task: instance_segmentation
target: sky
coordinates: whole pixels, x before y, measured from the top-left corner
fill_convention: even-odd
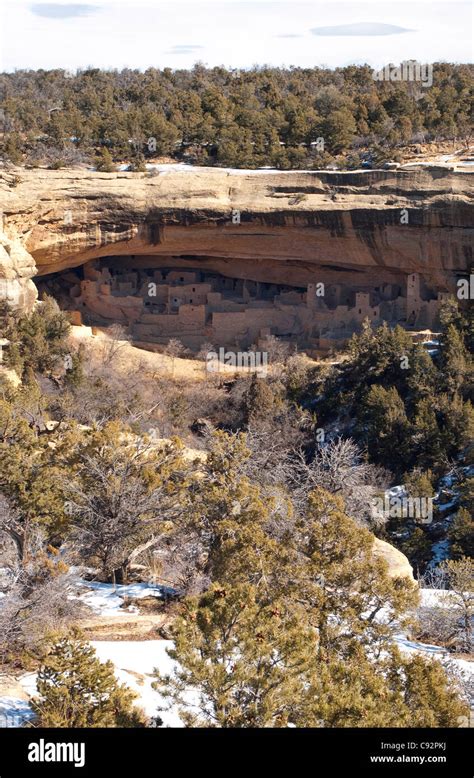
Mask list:
[[[367,63],[375,68],[409,59],[424,63],[436,61],[473,62],[472,7],[471,2],[416,0],[365,0],[332,0],[326,3],[289,0],[285,2],[240,0],[174,0],[168,3],[157,0],[94,0],[73,3],[62,0],[51,2],[31,2],[24,0],[0,0],[0,70],[62,68],[73,71],[91,66],[106,68],[190,68],[197,62],[239,68],[261,65],[313,67],[320,64],[330,67]]]

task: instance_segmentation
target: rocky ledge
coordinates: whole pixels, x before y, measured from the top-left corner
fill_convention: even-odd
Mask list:
[[[352,275],[359,274],[363,285],[372,284],[383,274],[387,282],[417,272],[437,291],[453,290],[457,275],[468,270],[473,259],[472,239],[474,174],[436,166],[407,169],[346,172],[321,171],[303,172],[247,171],[171,166],[148,173],[101,173],[78,169],[57,171],[41,169],[0,172],[0,208],[3,218],[3,230],[0,234],[0,296],[25,309],[31,308],[37,295],[33,277],[79,266],[95,258],[114,255],[161,255],[178,258],[180,267],[197,265],[241,278],[278,283],[307,284],[321,267],[329,280],[342,271]]]

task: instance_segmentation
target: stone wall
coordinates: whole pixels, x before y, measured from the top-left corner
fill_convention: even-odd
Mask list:
[[[132,326],[133,336],[142,341],[160,342],[177,336],[188,346],[208,340],[218,345],[248,347],[258,341],[262,331],[298,343],[301,347],[327,349],[332,341],[336,347],[360,327],[366,318],[376,327],[384,320],[393,325],[400,323],[417,328],[432,328],[436,325],[441,304],[448,294],[439,292],[437,299],[424,299],[428,293],[418,274],[409,274],[403,295],[398,284],[382,283],[376,287],[359,289],[348,283],[323,285],[323,290],[315,283],[309,284],[305,292],[273,284],[264,284],[221,277],[201,271],[170,270],[164,267],[159,271],[143,267],[133,271],[121,262],[119,268],[100,267],[96,262],[84,266],[84,280],[80,282],[80,294],[75,302],[81,312],[99,320],[118,321]]]

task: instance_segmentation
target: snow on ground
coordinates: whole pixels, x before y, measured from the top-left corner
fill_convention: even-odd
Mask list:
[[[251,169],[218,167],[208,166],[200,166],[179,162],[174,163],[149,163],[145,166],[148,171],[155,170],[162,174],[176,171],[189,173],[200,172],[212,173],[219,172],[226,172],[233,175],[259,175],[271,173],[283,176],[296,173],[315,174],[324,173],[330,171],[353,174],[354,173],[367,172],[367,168],[362,167],[356,170],[339,170],[336,166],[317,170],[316,169],[300,170],[282,170],[268,166]],[[400,165],[401,168],[418,167],[428,167],[439,164],[444,165],[448,165],[451,161],[451,155],[447,155],[446,159],[442,159],[427,161],[415,160]],[[454,167],[470,167],[474,165],[474,161],[459,161],[453,158],[452,163]],[[118,166],[118,172],[124,172],[128,171],[130,163],[125,163]],[[95,166],[90,166],[90,170],[95,170]]]
[[[385,496],[390,499],[396,498],[403,499],[407,498],[408,496],[406,488],[404,484],[396,485],[385,491]]]
[[[457,510],[458,500],[457,496],[451,500],[447,503],[437,503],[436,507],[439,512],[440,513],[444,514],[450,511],[453,512],[456,508]]]
[[[98,657],[103,662],[110,660],[114,665],[117,679],[139,694],[136,704],[143,709],[148,717],[160,716],[165,727],[183,727],[175,706],[171,706],[151,685],[154,681],[153,672],[156,668],[162,675],[175,673],[176,664],[168,655],[167,650],[173,645],[171,640],[147,640],[143,641],[92,641]],[[163,588],[146,584],[134,584],[114,587],[110,584],[101,584],[96,582],[80,581],[81,585],[88,590],[79,597],[87,602],[101,615],[120,614],[120,607],[124,597],[162,596]],[[474,681],[474,663],[457,657],[439,646],[413,641],[401,632],[394,639],[403,654],[418,654],[441,660],[444,665],[448,664],[467,681]],[[0,727],[17,727],[33,715],[26,700],[8,696],[0,697]],[[449,608],[450,591],[429,588],[420,590],[422,607],[432,607]],[[19,680],[22,690],[30,698],[36,693],[36,673],[26,673]],[[195,692],[190,691],[189,701],[196,700]]]
[[[100,660],[104,662],[108,660],[112,661],[116,669],[117,678],[139,694],[140,698],[137,702],[149,717],[160,716],[163,721],[163,725],[167,727],[179,727],[183,726],[176,709],[157,711],[160,706],[168,707],[169,703],[156,691],[152,688],[153,678],[152,674],[155,667],[163,675],[168,674],[172,675],[176,667],[176,663],[168,656],[167,651],[172,645],[172,641],[166,640],[152,640],[150,641],[96,641],[92,643]]]
[[[420,589],[421,603],[421,607],[452,608],[453,598],[455,602],[459,602],[458,597],[454,594],[452,590],[444,589],[424,588]]]
[[[395,637],[395,642],[402,654],[409,656],[417,654],[426,658],[430,657],[440,662],[444,668],[454,675],[468,689],[472,688],[474,681],[474,662],[460,658],[455,655],[445,651],[442,647],[410,640],[401,634]],[[467,695],[472,696],[468,690]]]
[[[136,605],[131,604],[125,608],[122,607],[125,599],[139,599],[152,596],[153,597],[161,598],[167,590],[163,586],[143,583],[137,583],[125,585],[116,585],[79,579],[78,586],[87,590],[80,594],[78,598],[96,612],[102,616],[110,616],[119,615],[125,612],[133,613],[137,613],[139,609]]]
[[[185,163],[150,163],[145,166],[148,171],[155,170],[161,174],[165,174],[171,172],[186,172],[190,173],[199,172],[213,173],[218,172],[226,172],[235,175],[256,175],[268,173],[283,174],[293,173],[295,171],[285,171],[269,167],[265,167],[253,169],[226,168],[222,167],[215,167],[197,166]],[[130,165],[126,163],[118,166],[118,171],[123,172],[127,172]],[[311,170],[297,172],[315,173],[319,171]]]
[[[428,569],[432,569],[436,568],[439,564],[446,560],[450,559],[450,543],[449,539],[442,539],[432,544],[431,549],[432,553],[432,557],[428,565]]]
[[[172,640],[150,640],[148,641],[93,641],[91,644],[101,662],[112,661],[117,679],[125,684],[139,695],[136,705],[142,708],[150,718],[160,716],[165,727],[183,727],[176,708],[170,707],[167,700],[152,688],[154,669],[158,669],[162,675],[173,674],[177,664],[168,656],[167,651],[172,645]],[[28,701],[3,696],[0,700],[0,726],[17,727],[33,715]],[[27,673],[18,680],[23,690],[30,698],[36,695],[36,673]],[[160,706],[167,709],[159,712]]]
[[[0,728],[4,728],[21,727],[34,716],[28,701],[8,696],[0,697]]]
[[[158,669],[162,675],[173,674],[177,664],[168,656],[167,651],[172,645],[172,640],[152,640],[148,641],[92,641],[98,657],[103,662],[110,660],[114,664],[116,677],[139,695],[136,704],[143,709],[148,717],[152,718],[159,715],[163,722],[163,727],[183,727],[177,709],[169,704],[152,686],[154,669]],[[405,635],[399,633],[394,640],[404,655],[418,654],[440,660],[444,664],[448,664],[467,681],[474,679],[474,663],[450,654],[438,646],[409,640]],[[19,727],[33,715],[27,701],[3,696],[0,700],[0,727]],[[34,696],[36,689],[36,673],[27,673],[19,679],[22,689],[30,696]],[[439,602],[446,593],[438,590],[423,590],[422,598],[428,602]],[[195,693],[190,692],[190,702],[195,698]]]
[[[403,653],[417,653],[423,655],[423,654],[432,656],[437,654],[439,659],[447,654],[442,647],[410,640],[402,634],[395,636],[395,641],[397,645]]]

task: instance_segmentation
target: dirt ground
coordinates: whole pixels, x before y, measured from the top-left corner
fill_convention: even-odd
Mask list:
[[[220,375],[227,378],[251,372],[251,369],[220,364],[218,373],[207,373],[205,361],[189,358],[173,358],[161,353],[138,347],[127,341],[120,341],[120,347],[114,360],[113,366],[115,371],[128,373],[141,371],[152,377],[162,376],[179,381],[185,380],[191,382],[208,380],[212,377]],[[91,352],[95,359],[100,359],[100,354],[108,337],[106,328],[72,325],[70,337],[74,344],[83,343]],[[309,358],[305,357],[312,366],[319,363]]]
[[[156,640],[162,637],[161,630],[170,624],[171,620],[169,614],[161,613],[125,613],[111,616],[96,616],[81,620],[78,624],[79,628],[83,631],[88,640],[96,641],[101,640],[113,641],[136,640]]]

